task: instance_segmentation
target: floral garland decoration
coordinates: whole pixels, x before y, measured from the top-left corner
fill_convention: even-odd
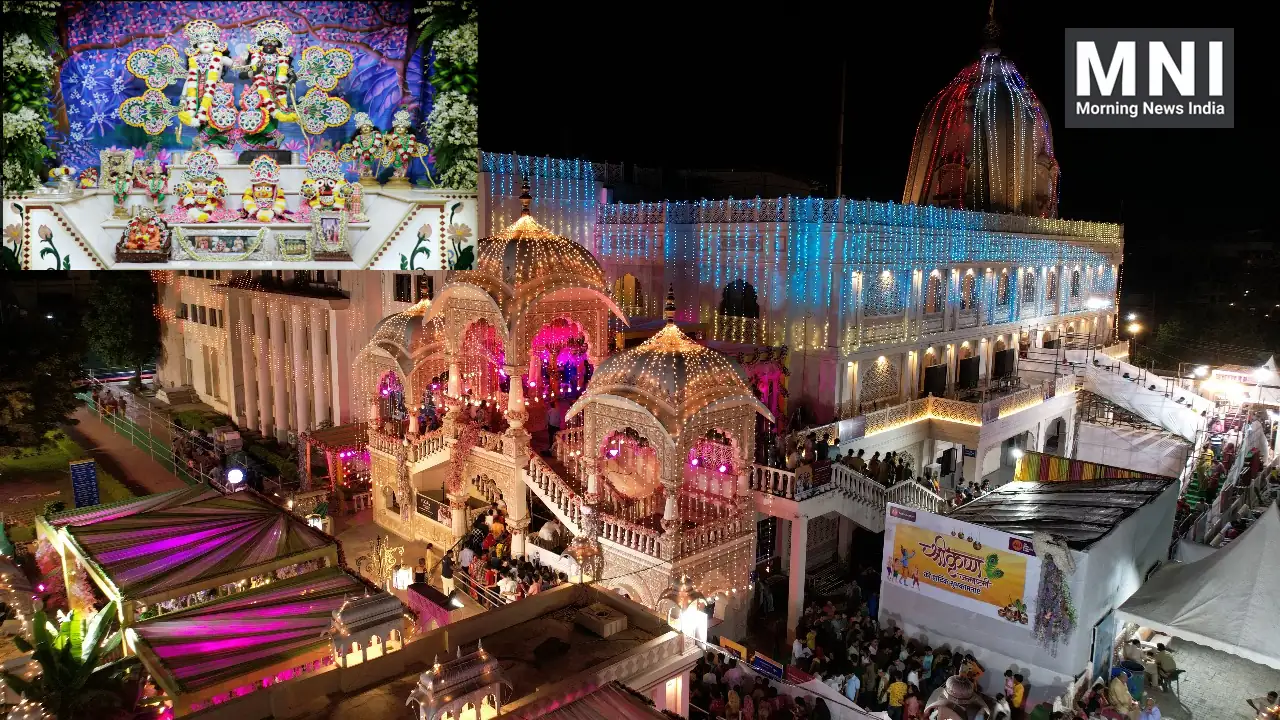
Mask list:
[[[1054,559],[1053,555],[1048,555],[1043,559],[1040,583],[1037,600],[1034,634],[1040,644],[1049,651],[1051,655],[1056,656],[1059,643],[1065,641],[1075,629],[1077,621],[1077,613],[1073,604],[1067,577]]]
[[[464,477],[465,465],[470,456],[471,451],[479,442],[479,426],[472,422],[463,421],[459,427],[459,431],[455,446],[450,455],[450,463],[447,493],[455,495],[461,493],[465,486]]]
[[[53,22],[59,3],[48,0],[32,0],[24,2],[5,0],[2,5],[5,24],[2,40],[3,49],[0,61],[0,79],[3,83],[0,104],[3,110],[3,139],[0,143],[0,184],[5,194],[15,195],[30,191],[39,185],[46,160],[53,159],[55,155],[45,142],[44,125],[50,120],[47,105],[54,63],[51,50],[55,51]]]
[[[475,190],[477,182],[478,120],[478,15],[475,0],[438,0],[416,11],[428,15],[420,25],[422,43],[431,42],[433,58],[430,81],[435,90],[432,109],[424,123],[424,131],[433,153],[440,183],[446,187],[463,190]]]

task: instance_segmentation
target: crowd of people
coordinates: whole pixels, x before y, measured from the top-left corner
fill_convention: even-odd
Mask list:
[[[795,697],[782,692],[766,678],[742,669],[735,658],[726,658],[715,652],[709,650],[691,671],[690,686],[689,720],[711,720],[715,719],[738,720],[831,720],[832,715],[826,701],[820,697]]]
[[[511,535],[505,514],[496,501],[484,512],[477,514],[470,531],[454,550],[446,551],[438,563],[428,566],[428,558],[420,558],[415,573],[415,583],[438,577],[445,594],[451,593],[457,585],[484,606],[489,607],[524,598],[567,582],[567,575],[539,563],[536,557],[513,558],[511,554]],[[434,553],[434,545],[428,544],[428,554]],[[460,573],[465,573],[465,581],[459,583]]]

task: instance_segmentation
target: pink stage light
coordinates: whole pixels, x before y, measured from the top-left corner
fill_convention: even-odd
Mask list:
[[[46,588],[45,589],[45,585],[41,583],[37,585],[37,588],[38,592],[44,592]]]
[[[723,464],[721,464],[718,468],[718,472],[722,473],[726,473],[727,471],[727,466]]]
[[[607,451],[611,458],[612,457],[616,457],[619,453],[618,449],[614,448]]]
[[[691,465],[695,467],[699,465],[699,458],[696,457],[691,460]]]

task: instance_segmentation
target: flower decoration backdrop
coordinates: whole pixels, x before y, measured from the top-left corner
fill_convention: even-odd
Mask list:
[[[155,138],[168,150],[190,150],[191,135],[184,133],[182,144],[176,143],[172,129],[156,138],[147,137],[144,127],[132,127],[121,120],[116,110],[126,98],[144,96],[149,83],[132,75],[125,66],[131,52],[148,49],[133,59],[158,75],[170,71],[169,50],[158,51],[165,43],[179,50],[179,67],[185,68],[183,27],[191,20],[205,18],[218,24],[229,47],[228,53],[237,63],[244,57],[254,24],[274,16],[291,28],[295,70],[301,69],[303,49],[313,46],[350,51],[353,67],[330,94],[346,101],[353,109],[343,125],[327,127],[321,136],[311,138],[312,150],[341,146],[356,130],[349,116],[366,111],[380,128],[389,128],[394,112],[407,105],[419,120],[431,114],[433,89],[424,80],[424,48],[414,48],[412,5],[406,1],[315,0],[280,2],[112,2],[84,1],[64,3],[66,18],[60,41],[67,54],[54,85],[51,145],[59,150],[61,162],[78,167],[96,166],[100,149],[142,147]],[[297,123],[282,123],[283,149],[301,149],[303,137]],[[125,113],[141,125],[160,120],[138,104]],[[236,98],[248,82],[229,72],[223,78],[233,83]],[[320,108],[318,118],[330,121],[340,118],[339,108]],[[176,101],[176,84],[165,91],[171,103]],[[329,59],[340,66],[345,58],[335,52]],[[307,86],[299,84],[297,96],[301,102]]]

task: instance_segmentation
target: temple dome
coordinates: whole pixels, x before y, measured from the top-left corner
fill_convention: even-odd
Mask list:
[[[1036,95],[1013,64],[994,44],[999,29],[992,20],[986,28],[987,41],[978,60],[961,71],[926,107],[916,132],[903,199],[904,203],[1052,218],[1057,217],[1059,167],[1055,157],[1050,123]]]
[[[540,225],[528,214],[527,207],[515,222],[489,238],[482,238],[478,244],[478,256],[474,270],[457,272],[458,280],[477,284],[488,289],[502,288],[516,298],[542,294],[571,286],[591,289],[607,295],[604,274],[596,259],[587,248]]]
[[[575,415],[591,398],[610,395],[633,401],[650,410],[672,437],[679,436],[682,425],[700,411],[713,405],[741,403],[753,405],[762,414],[772,419],[769,412],[753,394],[740,368],[726,356],[690,339],[674,323],[670,323],[640,345],[610,357],[594,372],[587,389],[568,414]]]

